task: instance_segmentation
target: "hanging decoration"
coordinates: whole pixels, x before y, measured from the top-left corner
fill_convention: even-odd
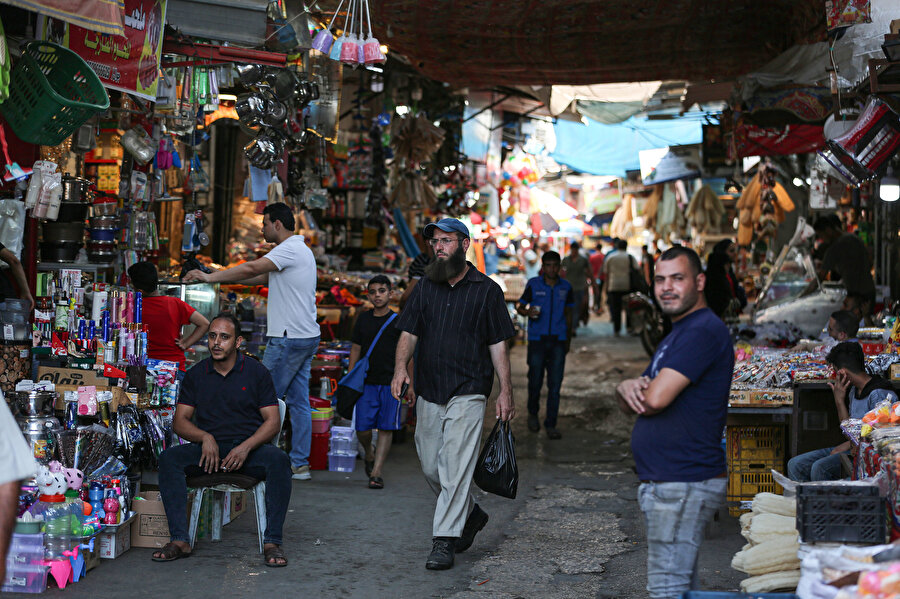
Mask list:
[[[367,65],[381,64],[385,62],[386,58],[382,51],[380,42],[373,36],[371,18],[368,0],[349,0],[342,34],[335,40],[332,31],[334,24],[345,1],[341,0],[327,27],[316,34],[312,44],[312,48],[328,55],[332,59],[352,67]],[[367,26],[367,35],[364,35],[364,21]]]
[[[778,224],[784,221],[786,212],[793,212],[795,206],[785,188],[775,180],[775,169],[767,163],[761,163],[758,172],[744,188],[737,204],[739,223],[737,241],[739,245],[748,246],[755,238],[759,241],[767,241],[775,236]]]
[[[444,130],[430,122],[423,114],[416,116],[408,115],[396,118],[391,125],[391,146],[394,150],[396,169],[393,190],[390,200],[393,207],[408,208],[434,208],[437,198],[435,191],[425,179],[419,168],[421,163],[429,161],[441,146],[444,138]]]

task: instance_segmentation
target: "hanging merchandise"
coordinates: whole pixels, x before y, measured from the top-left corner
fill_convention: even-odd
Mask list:
[[[132,156],[138,164],[145,165],[153,159],[156,153],[156,147],[153,141],[145,129],[141,126],[135,126],[124,133],[120,139],[120,143]]]
[[[758,172],[744,188],[737,204],[739,223],[737,241],[739,245],[747,246],[754,240],[754,231],[760,240],[765,240],[774,236],[774,230],[785,218],[785,212],[790,212],[794,210],[795,206],[789,195],[782,185],[775,180],[775,169],[767,163],[761,163]]]
[[[9,97],[10,70],[11,62],[8,47],[8,43],[3,26],[2,21],[0,21],[0,103],[4,102]]]
[[[198,156],[195,154],[191,160],[190,180],[191,184],[191,188],[193,192],[207,192],[210,188],[210,184],[208,176],[203,169]]]
[[[345,0],[341,0],[333,16],[328,25],[325,29],[318,32],[315,37],[312,44],[312,48],[327,55],[331,49],[334,39],[331,29],[338,14]]]
[[[96,114],[109,108],[109,98],[98,77],[85,61],[73,52],[56,44],[35,40],[25,45],[21,56],[11,74],[9,87],[10,95],[0,106],[0,111],[18,137],[24,141],[35,144],[52,146],[59,144],[87,120]]]
[[[900,118],[886,103],[872,95],[863,112],[852,128],[838,138],[825,140],[827,148],[818,152],[838,173],[852,185],[857,187],[866,181],[876,178],[886,164],[900,149]]]
[[[716,194],[709,186],[704,184],[693,194],[685,214],[689,224],[697,234],[712,232],[718,232],[721,220],[724,213],[724,207]]]

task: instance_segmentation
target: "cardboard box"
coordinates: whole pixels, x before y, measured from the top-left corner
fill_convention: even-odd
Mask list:
[[[105,377],[99,375],[93,370],[86,370],[71,368],[65,368],[49,366],[39,366],[38,371],[37,380],[48,380],[57,385],[90,386],[101,386],[105,387],[109,385],[109,380]]]
[[[110,404],[110,411],[115,413],[120,405],[127,405],[132,403],[125,392],[121,387],[113,386],[97,386],[96,391],[111,391],[113,394]],[[54,408],[59,411],[65,410],[65,402],[64,395],[65,391],[77,391],[78,386],[72,385],[56,385],[56,389],[58,396]]]
[[[106,525],[96,538],[99,542],[99,557],[103,559],[113,559],[119,556],[131,547],[131,534],[132,524],[135,519],[135,515],[133,513],[128,519],[117,525]]]
[[[895,363],[890,365],[889,373],[889,377],[892,381],[895,380],[900,380],[900,363]]]
[[[131,502],[135,517],[132,527],[131,542],[133,546],[145,548],[160,548],[168,542],[170,537],[168,524],[163,505],[158,491],[146,491],[141,493]]]
[[[789,389],[762,389],[760,390],[754,390],[750,392],[750,403],[758,405],[791,405],[793,402],[793,390]]]
[[[86,572],[92,570],[100,564],[99,547],[99,540],[95,540],[92,550],[84,548],[80,550],[85,563]]]
[[[246,511],[248,506],[249,493],[245,491],[231,491],[226,494],[226,499],[223,511],[223,525],[228,524]]]

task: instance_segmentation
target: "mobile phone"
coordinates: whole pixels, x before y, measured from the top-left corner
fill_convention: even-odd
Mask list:
[[[401,388],[399,399],[401,400],[405,399],[407,393],[409,388],[409,382],[404,382]]]

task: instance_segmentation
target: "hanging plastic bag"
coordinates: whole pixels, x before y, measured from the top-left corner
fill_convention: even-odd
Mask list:
[[[515,442],[508,421],[502,421],[498,419],[479,456],[474,473],[473,480],[478,487],[487,492],[511,499],[516,497],[518,482],[518,472],[515,454]]]

